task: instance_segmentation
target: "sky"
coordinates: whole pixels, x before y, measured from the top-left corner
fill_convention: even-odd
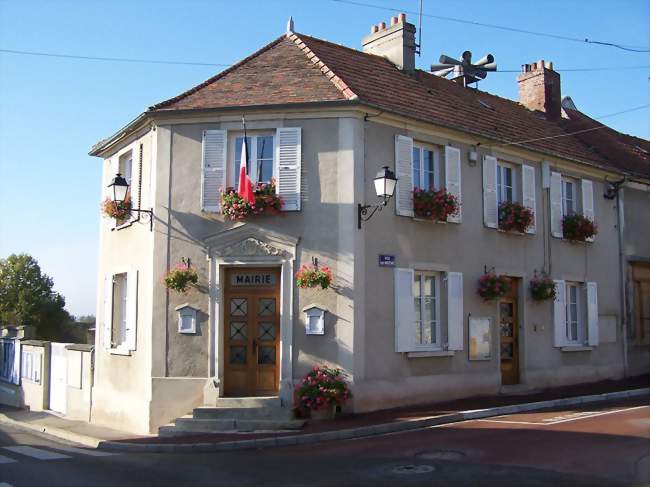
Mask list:
[[[35,257],[66,299],[68,311],[76,315],[94,314],[100,219],[100,160],[87,155],[92,144],[112,134],[153,104],[171,97],[220,72],[224,67],[112,62],[0,53],[0,258],[23,251]],[[418,11],[420,0],[357,0],[384,8],[351,5],[332,0],[201,1],[197,0],[52,0],[46,1],[0,0],[0,49],[96,57],[112,57],[221,64],[233,64],[284,33],[289,15],[294,17],[295,31],[356,48],[374,23],[386,21],[399,10]],[[443,53],[456,58],[465,50],[473,51],[475,60],[487,53],[494,55],[501,70],[519,70],[522,64],[542,59],[552,61],[561,74],[563,95],[570,95],[580,110],[596,117],[650,104],[650,53],[627,52],[620,49],[424,17],[422,24],[422,47],[417,66],[424,70]],[[565,36],[650,48],[650,1],[486,0],[424,0],[424,13]],[[647,108],[602,120],[620,131],[650,139],[650,112]],[[478,88],[508,98],[517,99],[516,72],[490,73]],[[565,71],[561,69],[597,68],[608,70],[585,72]],[[406,19],[417,24],[417,19],[409,13]],[[646,66],[642,69],[623,70],[630,66]]]

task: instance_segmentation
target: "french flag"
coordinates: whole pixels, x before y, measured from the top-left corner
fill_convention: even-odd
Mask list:
[[[252,183],[247,173],[247,152],[246,137],[244,137],[242,146],[240,166],[240,171],[238,189],[238,194],[251,205],[255,205],[255,197]]]

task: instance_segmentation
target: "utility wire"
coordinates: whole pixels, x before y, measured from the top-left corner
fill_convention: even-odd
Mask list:
[[[518,145],[526,143],[559,138],[566,137],[587,132],[610,128],[605,125],[600,125],[600,126],[576,131],[568,133],[557,135],[524,140],[505,143],[496,145],[500,146]],[[599,120],[635,111],[650,107],[650,103],[645,105],[639,106],[632,108],[596,117],[594,117],[595,120]]]
[[[191,62],[142,59],[107,57],[87,56],[66,54],[43,52],[28,51],[18,50],[0,49],[0,53],[49,57],[85,60],[136,63],[161,64],[170,65],[187,65],[204,66],[227,67],[231,64]]]
[[[607,46],[627,51],[643,53],[650,52],[650,48],[646,47],[623,45],[609,42],[593,40],[586,38],[580,38],[529,30],[506,26],[486,23],[451,17],[422,13],[421,16],[435,19],[477,26],[496,29],[530,35],[553,38],[561,40],[591,44]],[[412,11],[356,1],[350,0],[329,0],[333,2],[395,12],[402,12],[415,15],[420,15],[420,12]]]
[[[218,67],[228,67],[232,64],[214,63],[191,62],[164,60],[142,59],[107,57],[88,56],[56,53],[18,50],[0,49],[0,53],[19,55],[24,55],[71,59],[81,60],[102,61],[117,62],[140,63],[175,65],[188,65]],[[593,67],[577,68],[555,69],[558,72],[581,72],[602,71],[625,70],[650,69],[650,65],[639,65],[637,66],[623,66],[614,68],[610,67]],[[513,69],[503,70],[499,69],[493,73],[519,73],[522,69]]]

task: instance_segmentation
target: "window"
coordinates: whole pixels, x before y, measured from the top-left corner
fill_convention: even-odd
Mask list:
[[[128,151],[128,152],[124,154],[119,157],[119,164],[118,171],[126,180],[130,187],[131,186],[132,180],[132,170],[133,162],[132,151]]]
[[[412,180],[413,188],[419,188],[426,191],[430,191],[439,188],[439,152],[437,148],[433,148],[413,145],[412,172]]]
[[[577,212],[577,203],[576,190],[577,186],[575,181],[571,179],[566,178],[562,178],[562,207],[563,215],[565,216],[573,214]]]
[[[585,332],[583,328],[585,323],[583,315],[583,310],[581,294],[583,286],[577,283],[566,283],[566,341],[573,344],[581,344],[584,342]]]
[[[509,164],[497,163],[497,204],[500,204],[504,202],[513,202],[517,201],[515,168]]]
[[[260,134],[256,135],[247,135],[246,140],[248,155],[248,159],[247,171],[250,178],[253,183],[270,183],[274,175],[273,165],[274,155],[274,136],[271,134]],[[238,188],[243,141],[244,139],[243,135],[234,136],[234,150],[231,155],[232,162],[230,166],[232,169],[229,176],[232,188]]]
[[[127,295],[127,273],[113,275],[112,287],[113,285],[112,293],[113,297],[112,302],[112,316],[111,341],[114,348],[120,347],[126,343],[127,327]]]
[[[175,308],[178,312],[178,332],[186,334],[192,334],[196,333],[196,324],[197,310],[185,304]]]
[[[441,346],[440,315],[440,309],[439,301],[440,291],[439,274],[431,272],[414,272],[413,291],[415,315],[415,346]]]

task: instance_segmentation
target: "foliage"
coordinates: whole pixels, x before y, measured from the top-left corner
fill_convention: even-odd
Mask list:
[[[230,220],[241,220],[254,215],[258,215],[265,212],[275,213],[280,211],[283,205],[281,198],[276,193],[276,185],[275,180],[273,177],[269,184],[263,183],[258,183],[254,191],[255,197],[255,203],[251,204],[245,200],[231,187],[221,191],[221,206],[223,215]]]
[[[487,272],[479,279],[478,294],[486,301],[492,301],[500,298],[506,295],[510,290],[510,283],[507,277],[502,275],[497,275],[492,272]]]
[[[333,275],[331,269],[325,265],[321,268],[313,265],[302,265],[295,276],[297,285],[302,288],[313,288],[320,285],[322,289],[327,289],[330,285],[333,279]]]
[[[340,406],[351,396],[345,375],[341,369],[329,367],[327,364],[320,366],[314,366],[312,370],[305,376],[297,388],[297,393],[301,406],[307,409],[316,410],[329,405],[335,405]]]
[[[456,196],[448,192],[443,188],[436,190],[427,191],[416,187],[413,191],[413,196],[414,212],[416,217],[442,221],[447,221],[448,217],[458,215],[460,205]]]
[[[118,221],[122,221],[126,220],[130,217],[131,213],[132,205],[131,200],[129,196],[123,201],[113,201],[112,199],[108,198],[105,199],[102,205],[102,211],[105,217],[109,218],[113,218]]]
[[[499,228],[508,231],[515,231],[523,233],[534,223],[534,215],[532,210],[518,203],[514,202],[504,201],[499,206]]]
[[[5,325],[35,325],[37,338],[44,339],[57,339],[62,326],[71,321],[71,317],[65,309],[65,298],[53,290],[53,281],[50,277],[43,273],[36,259],[26,254],[13,254],[5,259],[0,259],[0,324]]]
[[[195,285],[198,281],[198,274],[196,270],[186,264],[182,263],[176,265],[174,269],[170,270],[165,276],[163,280],[166,287],[180,293],[185,293],[190,285]]]
[[[545,274],[538,276],[536,273],[530,282],[530,287],[531,297],[536,301],[543,301],[551,299],[555,300],[556,294],[555,283],[550,277]]]
[[[570,240],[583,242],[587,239],[597,235],[597,225],[590,219],[580,214],[574,214],[568,215],[563,218],[562,225],[564,237]]]

